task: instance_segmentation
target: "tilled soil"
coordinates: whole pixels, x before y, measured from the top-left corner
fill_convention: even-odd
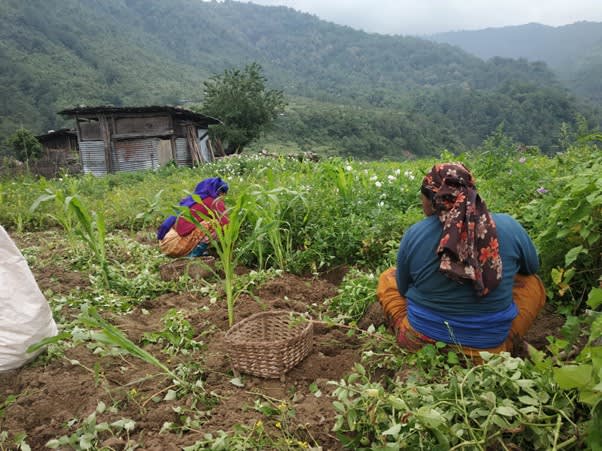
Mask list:
[[[108,408],[97,416],[96,423],[111,422],[124,418],[134,420],[136,425],[129,438],[145,450],[176,450],[195,443],[207,432],[228,431],[236,424],[252,425],[259,421],[266,423],[266,428],[275,428],[275,422],[253,408],[258,400],[287,405],[293,413],[289,432],[327,450],[339,450],[341,446],[331,431],[335,415],[332,405],[330,380],[340,380],[360,360],[361,344],[359,339],[344,329],[315,322],[312,352],[281,380],[242,375],[240,388],[231,382],[233,376],[224,337],[229,325],[225,305],[191,293],[164,295],[143,303],[126,315],[104,315],[133,341],[139,343],[145,333],[161,330],[163,317],[168,310],[176,309],[196,330],[196,339],[205,345],[191,355],[172,357],[163,353],[157,344],[144,346],[172,369],[180,362],[195,361],[203,372],[203,389],[211,403],[201,399],[162,399],[174,384],[153,366],[129,355],[98,355],[94,348],[84,344],[68,349],[63,357],[48,359],[43,355],[20,369],[0,374],[0,431],[7,431],[11,437],[23,432],[32,450],[43,450],[48,440],[72,433],[96,408],[101,400]],[[264,284],[252,295],[241,295],[236,305],[236,321],[256,313],[271,309],[313,314],[335,293],[346,267],[320,278],[284,274]],[[63,294],[89,285],[88,279],[80,273],[48,268],[32,268],[41,289]],[[557,335],[564,318],[545,308],[526,338],[534,346],[541,349],[547,344],[546,335]],[[170,266],[161,268],[162,277],[170,279],[186,271],[192,279],[207,277],[204,269],[189,262],[175,261]],[[201,428],[182,432],[160,431],[166,422],[182,424],[185,417],[181,412],[193,412],[201,417]],[[124,449],[125,440],[105,433],[100,444],[108,449]],[[16,399],[9,401],[9,395],[15,395]],[[316,397],[316,389],[322,394]]]

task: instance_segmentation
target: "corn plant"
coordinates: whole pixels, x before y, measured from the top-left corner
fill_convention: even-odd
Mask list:
[[[54,214],[47,214],[62,226],[69,238],[75,234],[88,246],[101,270],[101,274],[104,287],[110,288],[110,281],[108,263],[106,256],[105,241],[106,231],[104,219],[104,215],[95,211],[90,212],[77,195],[66,196],[63,191],[47,189],[45,194],[38,197],[30,207],[31,214],[38,209],[41,203],[53,200],[55,204]]]
[[[96,330],[90,334],[90,339],[103,344],[116,347],[141,360],[154,366],[160,370],[162,374],[168,377],[174,382],[163,399],[172,400],[177,398],[179,393],[191,393],[195,394],[197,398],[205,400],[205,391],[202,382],[202,372],[198,365],[180,365],[174,370],[169,369],[166,365],[149,352],[134,343],[119,329],[102,318],[93,307],[84,306],[80,318],[81,323],[85,326]]]
[[[235,205],[227,210],[229,222],[225,226],[221,226],[220,219],[217,214],[209,210],[209,215],[198,214],[202,219],[210,224],[211,231],[204,222],[196,220],[189,209],[178,207],[184,217],[203,231],[210,240],[218,255],[224,275],[223,281],[226,298],[229,325],[232,326],[234,322],[234,305],[241,291],[236,290],[235,277],[235,270],[241,256],[249,245],[237,247],[242,228],[248,212],[249,199],[248,194],[243,192],[236,199]],[[196,202],[203,202],[198,196],[192,195]]]
[[[104,217],[102,213],[92,211],[91,213],[76,195],[65,198],[65,203],[77,220],[78,226],[76,229],[76,233],[88,247],[94,256],[96,263],[100,266],[103,283],[106,288],[110,288],[110,279],[108,262],[106,256],[105,241],[106,231]]]
[[[282,187],[266,191],[259,188],[252,193],[252,198],[256,200],[250,212],[251,217],[255,225],[253,245],[257,256],[260,268],[265,268],[270,258],[274,259],[275,267],[284,271],[292,257],[293,249],[291,225],[284,219],[288,209],[299,201],[305,205],[305,199],[301,193]],[[272,254],[265,258],[266,246],[263,244],[267,241]],[[308,211],[307,206],[303,210]]]
[[[323,174],[327,180],[335,186],[339,196],[342,201],[347,202],[352,201],[354,181],[353,174],[350,164],[348,164],[344,167],[341,161],[334,160],[333,162],[327,162],[322,165]]]
[[[176,375],[165,365],[150,353],[137,345],[124,335],[123,332],[102,318],[94,308],[90,307],[84,307],[80,320],[85,326],[90,328],[99,329],[99,331],[92,334],[92,338],[98,342],[118,347],[131,355],[140,359],[158,368],[165,374],[176,380]]]
[[[54,190],[47,188],[44,193],[38,197],[30,207],[30,213],[34,213],[39,208],[41,204],[50,201],[54,201],[54,208],[52,209],[52,213],[47,213],[46,215],[60,225],[65,231],[70,243],[75,235],[75,229],[76,225],[74,216],[68,202],[68,197],[63,190]]]
[[[3,209],[8,209],[8,216],[6,224],[12,224],[15,228],[17,232],[21,233],[24,231],[27,224],[32,222],[32,214],[27,207],[28,200],[26,197],[28,193],[22,192],[15,190],[12,192],[8,192],[8,195],[4,195],[6,201],[2,203]],[[21,185],[21,189],[25,190],[30,184],[24,181]]]

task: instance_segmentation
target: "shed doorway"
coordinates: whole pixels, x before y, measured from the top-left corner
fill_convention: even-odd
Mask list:
[[[172,149],[172,145],[171,140],[167,139],[161,139],[159,145],[158,154],[158,158],[159,166],[162,167],[166,165],[171,161],[174,160]]]

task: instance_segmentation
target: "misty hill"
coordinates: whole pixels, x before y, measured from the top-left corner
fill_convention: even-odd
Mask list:
[[[455,151],[477,145],[503,122],[507,133],[517,141],[550,149],[556,145],[561,123],[574,124],[578,112],[594,118],[568,94],[545,64],[499,58],[487,62],[456,47],[416,38],[370,34],[319,20],[317,17],[284,7],[269,7],[231,1],[221,3],[196,0],[104,0],[0,0],[0,138],[22,125],[38,133],[64,124],[55,112],[70,106],[103,104],[126,105],[177,104],[202,101],[202,81],[231,67],[240,67],[254,61],[261,64],[271,87],[281,89],[291,97],[291,108],[278,122],[273,137],[307,147],[324,146],[335,153],[350,154],[367,158],[396,157],[403,151],[415,154],[436,153],[445,147]]]
[[[454,45],[484,59],[495,57],[522,58],[532,61],[542,61],[555,71],[563,82],[578,94],[602,105],[602,23],[585,21],[563,26],[555,27],[532,23],[526,25],[484,29],[482,30],[441,33],[431,36],[434,41]]]

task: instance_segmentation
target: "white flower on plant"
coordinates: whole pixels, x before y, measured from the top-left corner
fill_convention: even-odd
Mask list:
[[[399,176],[401,172],[402,171],[398,168],[399,169],[395,169],[394,174],[397,176]]]
[[[407,170],[404,172],[404,176],[410,180],[415,180],[415,177],[411,170]]]
[[[383,201],[379,201],[377,204],[378,207],[381,208],[384,206],[384,202]]]
[[[387,177],[390,182],[392,182],[396,180],[396,177],[393,175],[388,175],[388,177]]]
[[[351,172],[353,169],[351,165],[347,165],[346,167],[345,165],[345,170],[349,172]]]
[[[375,185],[377,188],[381,188],[382,187],[382,183],[381,182],[377,180],[375,183]]]
[[[374,175],[370,177],[370,181],[375,181],[379,178],[375,175]]]

